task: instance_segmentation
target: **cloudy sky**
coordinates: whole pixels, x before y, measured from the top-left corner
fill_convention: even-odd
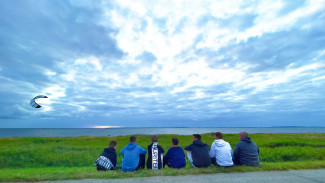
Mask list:
[[[248,0],[243,1],[235,0],[152,1],[120,0],[115,1],[85,0],[0,0],[0,128],[41,128],[45,127],[66,128],[80,128],[100,126],[147,127],[258,127],[281,126],[325,126],[325,0]],[[28,104],[32,98],[39,94],[47,95],[49,99],[39,99],[40,109],[33,108]]]

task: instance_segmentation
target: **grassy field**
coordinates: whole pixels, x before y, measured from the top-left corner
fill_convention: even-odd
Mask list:
[[[191,168],[188,163],[185,169],[177,170],[167,168],[158,171],[146,170],[142,170],[130,173],[124,173],[120,171],[97,172],[93,164],[104,148],[106,148],[110,140],[117,140],[118,165],[120,165],[122,157],[119,153],[129,140],[129,136],[111,137],[71,137],[39,138],[35,137],[13,138],[0,138],[0,181],[31,181],[50,180],[69,179],[92,178],[117,178],[174,175],[199,174],[207,173],[228,172],[258,171],[267,170],[311,169],[318,168],[325,168],[325,133],[310,133],[308,134],[254,134],[250,135],[253,140],[260,148],[260,153],[261,167],[249,167],[241,166],[230,168],[220,168],[214,167],[199,169]],[[191,143],[192,136],[176,135],[159,135],[159,144],[167,151],[171,146],[171,137],[177,137],[181,140],[179,146],[183,147]],[[145,148],[150,144],[150,135],[137,135],[139,145]],[[228,141],[233,148],[239,139],[237,134],[224,134],[224,140]],[[202,135],[202,141],[210,145],[214,139],[214,135],[211,133]]]

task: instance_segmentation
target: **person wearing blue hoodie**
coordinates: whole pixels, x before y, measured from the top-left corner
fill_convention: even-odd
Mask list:
[[[145,167],[145,155],[147,151],[143,148],[141,146],[137,145],[136,136],[131,136],[130,139],[130,143],[129,143],[122,149],[121,153],[123,156],[122,167],[122,171],[127,172],[131,172]]]
[[[230,167],[234,165],[233,161],[232,160],[232,156],[233,152],[231,147],[229,143],[223,140],[223,137],[221,132],[216,132],[215,135],[215,139],[211,146],[210,153],[209,153],[211,157],[213,162],[212,163],[218,166],[225,167]]]
[[[252,141],[250,137],[248,137],[248,133],[244,131],[243,131],[239,133],[239,137],[241,141],[237,143],[234,152],[234,160],[235,164],[242,165],[251,166],[255,166],[259,165],[259,147]]]

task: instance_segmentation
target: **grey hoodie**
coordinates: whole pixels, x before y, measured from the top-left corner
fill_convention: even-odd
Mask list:
[[[250,137],[246,137],[236,144],[236,145],[234,153],[235,163],[249,166],[259,165],[259,149],[257,145],[252,141]]]
[[[214,141],[211,146],[210,153],[209,153],[211,158],[216,158],[216,163],[220,166],[233,166],[232,155],[233,152],[231,147],[230,144],[222,139],[220,139]]]

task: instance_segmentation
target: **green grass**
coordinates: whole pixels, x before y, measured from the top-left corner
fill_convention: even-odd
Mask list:
[[[250,135],[253,140],[260,148],[260,153],[261,167],[250,167],[240,166],[226,169],[213,167],[200,169],[191,168],[189,164],[184,169],[176,170],[167,168],[158,171],[146,170],[142,170],[130,173],[124,173],[120,171],[97,172],[93,164],[101,152],[108,144],[109,140],[117,140],[118,165],[120,165],[122,157],[119,153],[129,140],[129,136],[111,137],[64,137],[46,138],[42,137],[6,138],[0,138],[0,181],[32,181],[51,180],[70,179],[93,178],[115,178],[138,177],[172,175],[181,175],[211,173],[226,172],[258,171],[271,170],[308,169],[325,168],[325,133],[310,133],[308,134],[254,134]],[[159,144],[167,151],[171,146],[171,137],[177,137],[181,140],[179,146],[183,147],[191,143],[192,136],[176,135],[159,135]],[[145,148],[150,144],[150,135],[137,135],[139,145]],[[224,140],[228,141],[234,148],[239,139],[237,134],[224,134]],[[214,139],[214,135],[211,133],[202,135],[202,141],[210,145]]]

